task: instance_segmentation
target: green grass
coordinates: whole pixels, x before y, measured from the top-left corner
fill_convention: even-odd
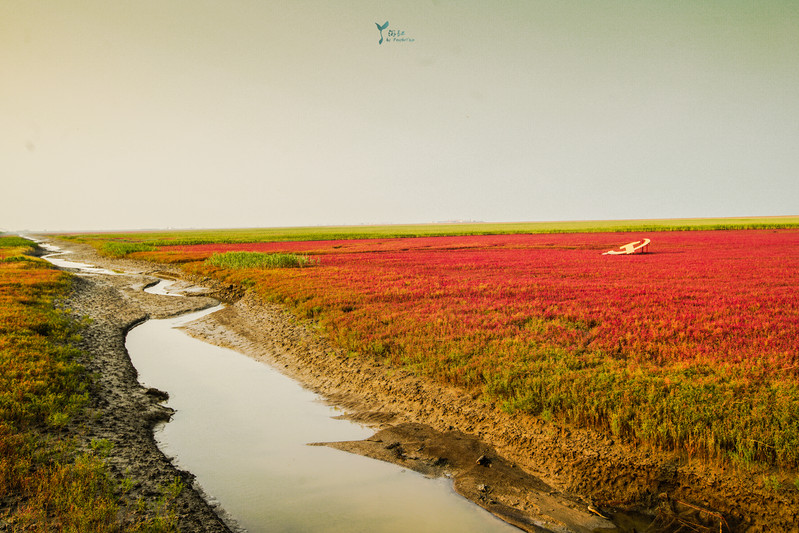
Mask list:
[[[101,244],[99,248],[100,253],[107,256],[115,258],[120,258],[132,253],[138,252],[155,251],[156,247],[148,244],[124,242],[108,241]]]
[[[6,249],[11,248],[22,248],[32,250],[35,248],[35,243],[27,239],[14,235],[0,235],[0,248]]]
[[[239,270],[237,269],[260,268],[295,268],[308,266],[312,265],[312,261],[308,256],[286,253],[235,252],[225,252],[227,253],[215,254],[206,260],[207,264],[218,267]]]
[[[498,234],[605,232],[638,232],[743,229],[774,229],[799,227],[799,216],[776,217],[700,218],[672,219],[584,221],[494,223],[461,223],[382,225],[220,229],[81,234],[65,234],[60,237],[85,242],[101,242],[136,243],[151,246],[229,243],[333,240]]]

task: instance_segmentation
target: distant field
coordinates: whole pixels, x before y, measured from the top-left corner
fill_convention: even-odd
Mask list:
[[[127,243],[129,257],[182,264],[185,271],[222,280],[252,289],[265,299],[286,305],[301,318],[316,321],[339,347],[355,356],[382,359],[499,402],[507,410],[595,428],[632,443],[747,464],[756,461],[794,470],[799,464],[799,359],[799,232],[794,219],[714,220],[624,222],[617,232],[599,232],[618,223],[593,223],[581,233],[566,233],[567,225],[408,226],[402,230],[417,236],[420,231],[495,230],[493,235],[460,235],[388,239],[400,233],[396,226],[371,229],[379,238],[355,239],[332,227],[324,235],[335,240],[306,240],[319,229],[293,229],[297,241],[280,243],[290,230],[233,230],[193,235],[200,244],[159,245],[166,242],[191,242],[183,232],[138,235],[139,243]],[[643,236],[652,238],[651,254],[607,257],[601,253]],[[795,228],[715,231],[667,231],[652,235],[650,229],[682,230],[703,224],[715,228],[730,228],[741,227]],[[272,268],[265,257],[278,253],[292,255],[294,268]],[[119,243],[117,235],[87,237],[102,250],[104,238]],[[639,227],[649,228],[646,233],[629,233]],[[247,259],[221,262],[222,257]]]
[[[575,233],[597,232],[670,231],[738,229],[764,229],[799,228],[799,216],[773,217],[709,218],[597,221],[543,222],[495,223],[457,223],[397,225],[265,228],[221,229],[129,232],[65,235],[83,241],[120,241],[159,246],[170,244],[192,244],[293,241],[448,236],[465,235]]]

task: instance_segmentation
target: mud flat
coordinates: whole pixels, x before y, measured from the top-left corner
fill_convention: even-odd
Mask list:
[[[755,470],[743,471],[684,460],[676,455],[632,448],[588,431],[551,425],[532,417],[505,414],[497,406],[480,402],[468,392],[444,387],[398,368],[386,367],[372,360],[346,357],[328,344],[319,333],[293,319],[282,309],[231,288],[211,284],[215,294],[232,305],[186,328],[193,336],[233,349],[270,364],[347,411],[344,416],[371,425],[377,433],[366,440],[322,444],[398,464],[431,475],[452,475],[457,492],[525,531],[672,531],[684,526],[697,531],[799,531],[799,492],[773,491],[760,481],[768,472]],[[97,387],[98,435],[119,444],[113,449],[134,448],[133,457],[112,458],[121,471],[136,469],[138,479],[154,478],[154,485],[141,481],[139,492],[145,494],[177,471],[154,447],[151,426],[168,415],[156,400],[157,395],[140,387],[124,351],[124,331],[145,317],[170,316],[181,306],[205,307],[211,302],[203,297],[182,299],[146,295],[137,287],[105,275],[91,279],[81,278],[68,305],[77,313],[96,318],[86,336],[87,351],[99,360],[88,364],[103,376]],[[183,274],[168,267],[95,257],[92,248],[66,243],[78,259],[107,268],[140,272],[144,284],[148,274],[177,278]],[[197,504],[186,501],[181,527],[185,530],[223,530],[226,526],[196,494]],[[629,516],[631,512],[647,513],[648,520],[637,521]],[[599,516],[613,516],[615,525]],[[210,284],[210,280],[189,280]]]

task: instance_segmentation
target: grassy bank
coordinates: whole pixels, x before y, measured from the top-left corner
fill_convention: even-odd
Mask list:
[[[10,531],[53,532],[173,531],[174,522],[165,511],[153,519],[139,516],[140,509],[122,504],[120,497],[125,484],[110,478],[103,459],[108,447],[106,442],[92,442],[88,452],[79,451],[73,421],[83,416],[88,402],[88,375],[75,361],[78,352],[71,346],[79,332],[54,306],[54,300],[65,296],[70,287],[70,277],[29,254],[34,251],[35,243],[18,237],[0,235],[0,527],[5,523]]]

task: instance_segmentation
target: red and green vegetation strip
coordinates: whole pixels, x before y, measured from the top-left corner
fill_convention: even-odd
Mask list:
[[[506,235],[162,246],[155,251],[135,253],[136,258],[183,263],[187,271],[251,287],[266,299],[289,305],[300,316],[317,321],[338,345],[352,354],[384,359],[499,402],[507,409],[601,430],[629,442],[688,453],[693,457],[730,459],[743,463],[760,462],[794,470],[799,464],[799,324],[799,229],[775,230],[690,231],[649,234],[652,253],[632,256],[606,256],[601,253],[640,237],[626,233]],[[232,252],[305,254],[317,259],[312,269],[221,268],[211,258]]]
[[[87,403],[87,375],[75,361],[76,350],[69,345],[77,331],[65,317],[54,309],[53,300],[64,295],[70,286],[69,276],[54,269],[46,262],[28,255],[35,249],[31,241],[12,236],[0,236],[0,526],[7,525],[10,531],[74,531],[174,531],[174,520],[164,511],[157,518],[146,519],[128,515],[122,528],[123,513],[117,496],[122,489],[109,476],[103,460],[104,441],[94,442],[90,453],[78,453],[75,441],[63,436],[70,421],[83,412]]]
[[[154,246],[265,242],[376,239],[418,237],[517,234],[535,234],[593,232],[632,232],[749,229],[776,229],[799,228],[799,215],[776,217],[706,218],[542,222],[484,223],[449,223],[393,225],[326,226],[271,228],[216,229],[86,234],[67,234],[60,237],[94,243],[104,253],[111,256],[120,256],[139,251],[149,251],[149,247]]]

